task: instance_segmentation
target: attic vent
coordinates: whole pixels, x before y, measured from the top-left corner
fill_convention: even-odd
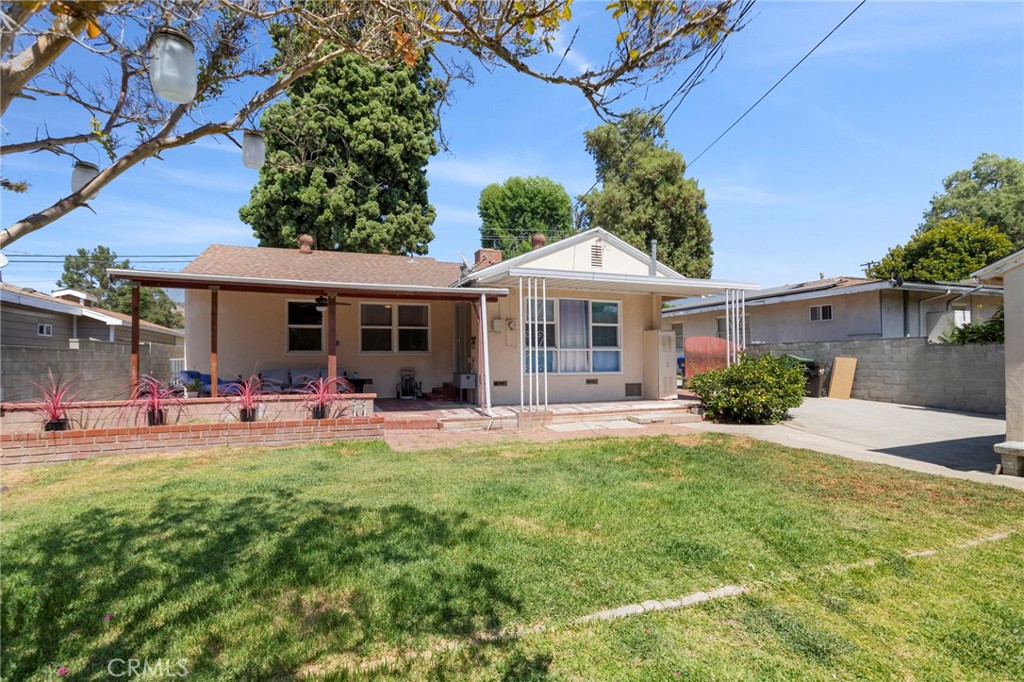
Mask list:
[[[601,243],[595,243],[591,245],[591,264],[593,268],[602,268],[603,264],[603,249]]]
[[[642,397],[642,383],[625,383],[625,397]]]

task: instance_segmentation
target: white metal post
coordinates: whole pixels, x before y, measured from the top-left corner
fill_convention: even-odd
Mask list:
[[[519,313],[517,325],[517,331],[519,339],[518,345],[519,353],[520,375],[520,413],[522,413],[524,408],[525,386],[526,377],[525,370],[525,352],[523,340],[525,332],[523,312],[523,281],[521,276],[519,279],[518,293]]]
[[[730,289],[725,289],[725,310],[726,338],[727,343],[726,354],[727,366],[731,366],[731,336],[730,332],[731,326],[731,312],[729,303],[730,301]]]
[[[546,412],[548,408],[548,354],[547,322],[546,311],[546,304],[547,300],[546,291],[546,279],[542,279],[542,299],[544,323],[544,374],[543,378],[544,386],[544,408]]]
[[[534,404],[533,389],[534,384],[533,375],[535,370],[534,363],[534,328],[533,289],[533,283],[532,278],[527,278],[527,316],[528,324],[527,347],[528,361],[527,365],[528,377],[528,408],[532,413]]]
[[[493,416],[491,408],[490,375],[489,372],[489,342],[488,337],[490,332],[487,317],[487,311],[486,294],[481,294],[480,302],[481,318],[481,328],[483,355],[483,363],[484,395],[485,399],[484,404],[484,414],[489,417]]]

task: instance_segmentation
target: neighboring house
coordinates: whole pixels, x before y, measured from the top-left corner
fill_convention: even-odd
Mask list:
[[[745,338],[747,344],[849,340],[879,338],[926,337],[933,343],[954,326],[990,317],[1002,304],[1002,288],[997,286],[968,286],[947,284],[897,283],[883,280],[848,277],[838,277],[763,290],[745,296]],[[726,336],[726,321],[723,296],[714,295],[675,303],[662,313],[674,326],[677,339],[699,336]]]
[[[89,294],[69,289],[55,291],[50,295],[0,282],[0,346],[37,346],[67,348],[72,340],[93,340],[126,344],[130,342],[131,316],[97,307],[97,298]],[[144,321],[140,321],[141,342],[184,346],[184,332]]]
[[[995,449],[1001,456],[1005,473],[1024,476],[1024,250],[1020,250],[974,273],[974,277],[980,282],[1004,287],[1005,293],[1004,323],[1005,341],[1006,441],[996,445]]]
[[[536,235],[532,252],[504,261],[500,250],[480,249],[473,265],[442,262],[429,258],[314,251],[311,238],[302,236],[299,249],[210,246],[180,273],[111,269],[111,276],[145,285],[185,289],[187,368],[226,378],[284,368],[313,370],[329,376],[357,377],[381,397],[393,397],[403,374],[411,370],[426,392],[446,384],[473,391],[473,400],[488,410],[492,403],[541,406],[545,403],[676,397],[673,335],[661,316],[663,301],[757,286],[686,278],[599,227],[548,245]]]
[[[31,383],[44,383],[49,369],[55,375],[75,382],[83,397],[112,398],[121,396],[127,384],[119,367],[127,365],[127,351],[131,342],[131,316],[96,307],[97,298],[88,294],[70,289],[59,290],[50,295],[0,282],[0,350],[3,364],[0,399],[10,401],[34,399],[38,392]],[[184,357],[184,332],[140,320],[139,329],[140,343],[147,344],[147,370],[170,376],[170,359]]]

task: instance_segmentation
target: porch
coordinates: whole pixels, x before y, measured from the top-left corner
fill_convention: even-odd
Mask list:
[[[383,417],[384,430],[499,430],[523,428],[548,428],[554,430],[573,430],[576,424],[582,429],[609,422],[641,425],[655,423],[683,423],[701,420],[694,410],[700,401],[692,394],[681,392],[677,400],[651,400],[553,403],[549,404],[546,411],[533,411],[516,405],[492,406],[490,417],[480,408],[471,404],[451,401],[379,399],[374,401],[374,416]]]

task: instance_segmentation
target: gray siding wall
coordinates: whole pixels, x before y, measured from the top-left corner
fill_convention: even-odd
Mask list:
[[[4,303],[0,312],[0,345],[5,347],[9,345],[52,347],[66,347],[70,338],[72,338],[73,323],[71,315],[54,312],[24,308]],[[38,336],[38,327],[39,323],[52,324],[54,334],[50,337]]]
[[[825,363],[830,371],[833,359],[838,356],[858,358],[852,393],[852,398],[988,414],[1003,414],[1006,406],[1004,367],[1005,363],[1005,349],[1003,345],[957,345],[929,344],[922,338],[868,339],[863,340],[768,344],[747,347],[753,356],[767,353],[796,355]]]
[[[122,400],[127,398],[130,379],[131,349],[125,345],[94,341],[78,340],[77,347],[51,348],[24,346],[3,346],[0,350],[0,364],[3,370],[0,374],[0,400],[11,402],[38,399],[38,390],[30,382],[45,383],[48,369],[57,377],[74,382],[74,390],[80,391],[79,400]],[[140,348],[140,372],[166,381],[171,379],[170,359],[183,357],[183,347],[164,344],[143,344]]]

